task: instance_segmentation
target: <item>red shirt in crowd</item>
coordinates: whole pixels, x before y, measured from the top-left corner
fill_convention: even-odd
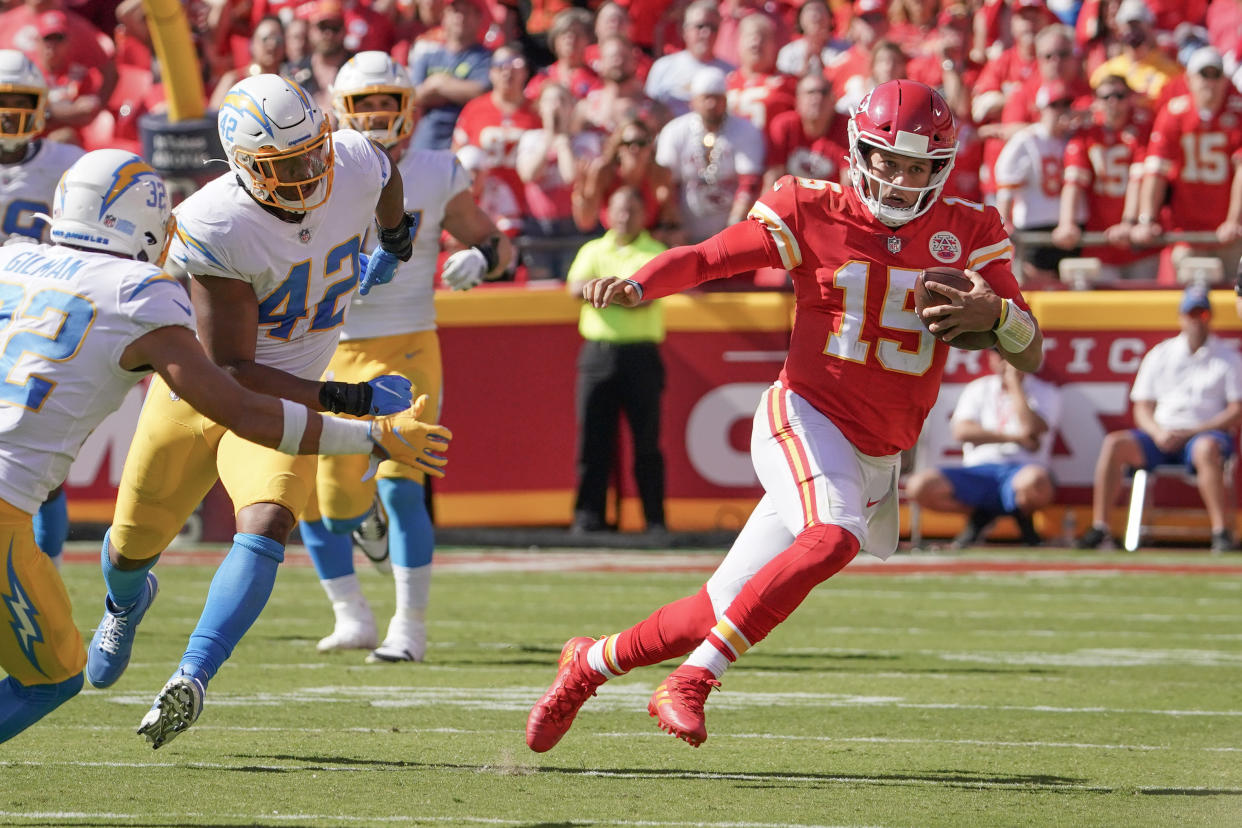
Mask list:
[[[801,118],[796,111],[788,111],[776,115],[769,124],[766,133],[768,145],[766,163],[768,167],[783,166],[788,173],[798,177],[840,181],[841,172],[847,164],[846,135],[846,117],[835,116],[825,136],[812,138],[807,135]]]
[[[1209,231],[1217,229],[1227,212],[1235,164],[1242,163],[1242,96],[1229,94],[1223,106],[1206,121],[1202,121],[1190,95],[1179,96],[1170,100],[1157,115],[1147,149],[1144,169],[1147,174],[1160,173],[1168,178],[1170,197],[1162,213],[1161,224],[1168,231]]]
[[[496,105],[490,93],[485,93],[466,103],[458,117],[453,136],[454,148],[466,145],[477,146],[487,154],[489,172],[505,183],[520,200],[525,188],[516,171],[516,147],[524,131],[542,126],[541,120],[527,102],[511,113],[502,112]]]
[[[1132,175],[1141,174],[1139,168],[1143,162],[1150,126],[1131,122],[1119,130],[1096,123],[1080,131],[1070,138],[1064,154],[1064,180],[1083,187],[1087,218],[1083,229],[1089,232],[1101,232],[1120,222],[1124,212],[1125,197]],[[1084,248],[1083,255],[1096,257],[1109,264],[1126,264],[1151,254],[1148,250],[1136,251],[1110,245]]]
[[[726,82],[728,109],[729,113],[748,120],[762,132],[776,115],[793,110],[798,79],[792,76],[778,73],[744,75],[740,69],[728,74]]]

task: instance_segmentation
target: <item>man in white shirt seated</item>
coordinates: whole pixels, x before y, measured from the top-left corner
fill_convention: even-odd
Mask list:
[[[1032,522],[1033,513],[1054,501],[1055,487],[1048,467],[1053,437],[1061,412],[1061,393],[1056,386],[1015,369],[993,350],[987,354],[992,373],[968,383],[956,405],[951,420],[953,437],[964,444],[962,466],[928,469],[912,474],[906,485],[907,497],[928,509],[969,514],[967,526],[953,541],[958,548],[975,545],[983,540],[989,526],[1000,516],[1008,514],[1017,521],[1023,546],[1038,546],[1042,541]]]
[[[1107,521],[1109,508],[1116,500],[1125,467],[1149,469],[1160,464],[1184,464],[1196,477],[1198,488],[1209,516],[1212,533],[1211,548],[1215,553],[1234,549],[1231,529],[1228,525],[1224,464],[1235,452],[1234,433],[1242,417],[1242,356],[1228,343],[1210,334],[1211,305],[1205,288],[1195,285],[1185,291],[1178,311],[1182,333],[1155,346],[1141,361],[1131,392],[1135,428],[1109,433],[1104,440],[1094,474],[1093,525],[1075,542],[1077,548],[1106,548],[1115,542]]]

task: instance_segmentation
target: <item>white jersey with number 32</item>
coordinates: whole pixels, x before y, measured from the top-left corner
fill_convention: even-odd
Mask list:
[[[362,134],[352,130],[334,132],[335,163],[331,194],[326,204],[305,214],[300,223],[284,222],[254,201],[231,172],[211,181],[176,208],[178,230],[170,249],[169,266],[172,272],[235,279],[250,283],[259,302],[256,361],[307,379],[319,379],[335,350],[350,302],[359,280],[358,254],[363,251],[363,238],[372,223],[377,200],[392,171],[385,155]]]
[[[85,439],[109,413],[117,409],[130,389],[148,372],[125,371],[118,364],[125,349],[135,340],[158,327],[181,326],[194,330],[194,318],[188,296],[181,284],[155,266],[106,254],[31,243],[0,246],[0,498],[27,512],[35,513],[51,489],[63,483],[73,460]]]

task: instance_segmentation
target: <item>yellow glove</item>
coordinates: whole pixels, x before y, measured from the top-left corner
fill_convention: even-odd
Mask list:
[[[453,434],[444,426],[423,422],[419,418],[428,400],[428,396],[424,394],[416,400],[410,409],[395,414],[375,418],[371,425],[371,439],[387,459],[416,468],[433,477],[442,478],[445,474],[443,469],[448,459],[443,455]],[[374,472],[378,459],[373,456],[372,468],[364,479],[368,479]]]

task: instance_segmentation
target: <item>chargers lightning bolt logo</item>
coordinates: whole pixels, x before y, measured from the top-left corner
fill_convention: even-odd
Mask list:
[[[35,643],[43,642],[43,634],[35,620],[39,613],[33,606],[17,578],[12,559],[13,546],[10,540],[7,561],[7,572],[8,582],[12,591],[11,595],[0,594],[7,607],[13,621],[10,625],[14,631],[17,644],[29,661],[41,674],[47,676],[38,663],[34,650]]]

